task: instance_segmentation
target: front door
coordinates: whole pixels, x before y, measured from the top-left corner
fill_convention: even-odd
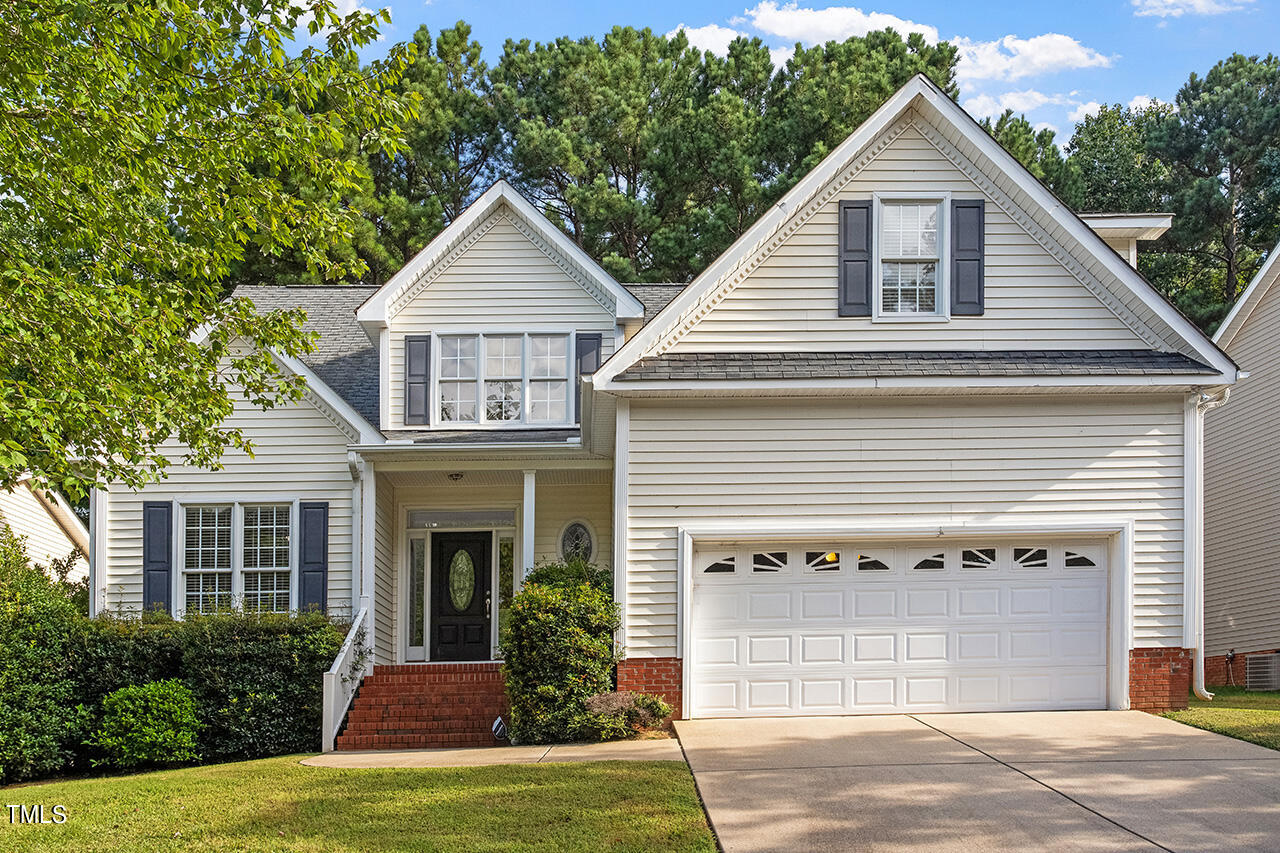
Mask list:
[[[492,533],[482,532],[432,533],[431,590],[431,640],[430,659],[437,661],[461,661],[486,660],[490,659],[491,563]]]

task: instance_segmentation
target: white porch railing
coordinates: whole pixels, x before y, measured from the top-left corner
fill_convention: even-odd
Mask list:
[[[354,694],[362,679],[371,670],[372,654],[366,645],[371,619],[368,605],[361,607],[354,618],[349,631],[332,666],[323,676],[323,702],[322,747],[324,752],[333,752],[338,731],[349,710]]]

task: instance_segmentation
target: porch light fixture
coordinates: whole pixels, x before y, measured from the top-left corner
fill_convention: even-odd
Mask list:
[[[464,476],[462,472],[452,472],[447,475],[449,480],[453,482],[457,482],[461,480]]]

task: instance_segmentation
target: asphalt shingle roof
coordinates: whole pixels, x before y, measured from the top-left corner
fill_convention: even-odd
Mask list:
[[[680,283],[631,283],[623,286],[642,303],[644,310],[644,323],[646,324],[671,301],[685,289],[688,285]]]
[[[322,380],[376,428],[379,424],[379,375],[377,350],[355,318],[355,310],[378,289],[370,286],[242,286],[235,289],[232,296],[249,298],[260,312],[300,307],[308,314],[303,329],[320,333],[314,350],[300,358]]]
[[[390,440],[410,440],[417,444],[444,444],[455,445],[478,444],[566,443],[581,436],[579,428],[533,428],[529,429],[457,430],[388,430],[383,433]]]
[[[827,379],[944,376],[970,377],[1094,375],[1098,376],[1214,374],[1215,370],[1182,354],[1145,350],[1077,350],[1073,351],[992,351],[792,352],[669,353],[640,360],[620,374],[617,381],[809,379]]]

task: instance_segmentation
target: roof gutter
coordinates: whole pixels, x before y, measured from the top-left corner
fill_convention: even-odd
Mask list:
[[[1230,386],[1213,393],[1203,392],[1189,399],[1187,428],[1193,432],[1191,441],[1186,442],[1192,460],[1193,470],[1183,474],[1191,477],[1190,495],[1192,507],[1187,516],[1190,528],[1185,545],[1187,549],[1187,574],[1185,581],[1191,594],[1191,606],[1187,607],[1184,593],[1184,613],[1190,609],[1191,632],[1184,631],[1184,638],[1189,632],[1192,643],[1193,659],[1192,691],[1199,698],[1209,702],[1215,695],[1207,691],[1205,683],[1204,650],[1204,553],[1203,542],[1204,482],[1204,414],[1225,404],[1230,396]]]

